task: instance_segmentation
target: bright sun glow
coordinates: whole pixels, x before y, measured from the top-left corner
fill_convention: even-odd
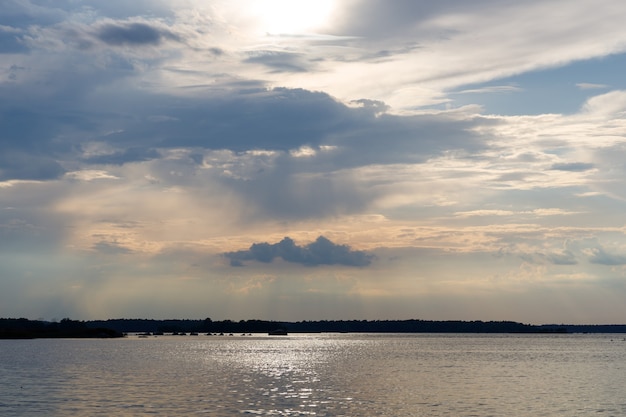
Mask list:
[[[257,0],[251,3],[252,7],[249,11],[258,22],[260,31],[272,34],[289,34],[314,32],[316,28],[323,26],[329,18],[335,4],[335,0]]]

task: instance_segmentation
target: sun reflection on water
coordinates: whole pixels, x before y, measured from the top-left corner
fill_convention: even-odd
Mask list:
[[[601,337],[499,335],[495,336],[375,335],[318,334],[283,337],[200,337],[196,338],[162,337],[150,339],[0,341],[0,416],[7,417],[34,415],[74,416],[79,415],[99,416],[180,415],[203,414],[213,416],[251,415],[302,416],[514,415],[519,416],[554,415],[624,415],[626,411],[626,344]]]
[[[229,367],[230,371],[246,375],[241,379],[246,385],[247,395],[240,402],[248,408],[241,409],[242,413],[262,415],[318,415],[318,409],[328,397],[328,390],[322,380],[320,373],[332,358],[332,350],[324,340],[307,337],[277,339],[268,340],[260,339],[243,347],[239,341],[234,341],[232,346],[225,346],[223,350],[226,354],[220,360]]]

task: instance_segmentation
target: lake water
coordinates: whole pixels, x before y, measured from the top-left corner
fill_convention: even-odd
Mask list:
[[[514,335],[368,334],[308,334],[283,337],[267,336],[167,336],[105,340],[0,340],[0,416],[177,416],[196,415],[219,416],[456,416],[626,416],[626,342],[622,335]]]

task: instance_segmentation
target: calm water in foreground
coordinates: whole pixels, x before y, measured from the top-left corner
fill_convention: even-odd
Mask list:
[[[0,416],[171,416],[203,414],[210,416],[255,415],[303,416],[626,416],[626,341],[622,335],[545,335],[309,334],[283,337],[255,336],[166,336],[109,340],[0,340]]]

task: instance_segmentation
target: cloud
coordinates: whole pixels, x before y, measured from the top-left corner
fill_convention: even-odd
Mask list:
[[[237,89],[226,94],[216,85],[214,91],[201,97],[188,97],[181,106],[180,98],[173,96],[155,96],[138,94],[137,98],[143,107],[140,112],[150,116],[169,106],[168,118],[157,124],[147,123],[142,119],[132,119],[120,118],[119,122],[124,124],[123,131],[111,138],[121,144],[140,139],[146,144],[167,148],[198,147],[209,149],[227,149],[235,151],[246,151],[251,149],[286,150],[297,148],[305,144],[316,145],[321,143],[329,132],[347,128],[358,121],[359,115],[325,93],[296,89],[274,88]]]
[[[111,174],[106,171],[102,170],[82,170],[80,171],[66,172],[65,177],[70,179],[84,181],[104,180],[109,180],[111,179],[116,180],[121,179]]]
[[[556,265],[574,265],[578,264],[578,262],[575,254],[567,249],[563,251],[557,254],[557,252],[548,254],[546,256],[548,260],[552,263]]]
[[[0,54],[5,54],[23,53],[28,50],[22,41],[22,30],[9,26],[5,26],[0,23]]]
[[[381,99],[395,107],[411,108],[418,102],[424,105],[447,102],[449,92],[459,88],[513,76],[531,71],[563,66],[574,62],[624,51],[626,36],[621,28],[626,10],[609,0],[603,2],[600,9],[590,10],[586,1],[556,2],[529,1],[522,4],[511,2],[476,1],[471,3],[455,0],[433,2],[402,0],[389,7],[388,2],[377,0],[355,0],[344,4],[335,17],[331,32],[337,36],[354,36],[341,44],[347,48],[339,49],[330,59],[347,64],[329,76],[319,76],[325,83],[338,82],[332,86],[334,95],[353,97],[367,84],[370,92],[375,92],[373,98]],[[407,53],[387,55],[384,61],[352,72],[349,63],[359,62],[373,51],[385,50],[389,51],[400,50],[410,41],[421,46]],[[545,46],[549,45],[548,49],[536,48],[539,43]],[[563,12],[557,16],[553,15],[556,8]]]
[[[480,210],[475,210],[467,212],[460,212],[454,214],[458,217],[467,218],[477,216],[511,216],[515,214],[515,212],[506,210],[490,210],[478,209]]]
[[[594,164],[590,163],[576,162],[570,163],[557,163],[552,165],[551,169],[554,170],[564,171],[579,172],[587,171],[595,168]]]
[[[606,265],[611,266],[626,265],[626,255],[618,254],[612,254],[607,252],[601,247],[597,247],[592,250],[592,255],[590,256],[589,261],[594,264]]]
[[[0,238],[1,276],[32,283],[45,298],[49,288],[70,294],[82,285],[85,297],[67,296],[67,300],[101,298],[98,313],[109,314],[120,298],[136,312],[187,314],[205,311],[208,291],[224,307],[219,314],[237,310],[228,298],[237,286],[253,289],[236,314],[270,314],[262,307],[276,305],[276,290],[288,281],[290,288],[279,295],[293,296],[289,318],[306,301],[312,318],[321,305],[343,305],[351,296],[355,305],[371,306],[382,293],[387,308],[406,296],[402,314],[441,314],[443,307],[419,311],[435,289],[443,298],[466,291],[496,293],[507,315],[506,291],[518,296],[529,281],[565,294],[585,277],[585,283],[622,278],[621,259],[618,248],[624,246],[625,90],[605,91],[577,80],[600,80],[623,90],[624,6],[610,0],[589,9],[588,1],[466,2],[460,0],[336,1],[337,14],[328,18],[324,33],[272,37],[253,32],[256,16],[238,14],[249,0],[220,2],[149,0],[99,2],[11,0],[0,5],[0,125]],[[0,305],[17,304],[12,293],[0,290]],[[333,293],[323,304],[307,295]],[[39,306],[38,301],[27,297],[18,305]],[[548,94],[556,105],[543,115]],[[162,303],[155,303],[151,292],[159,287]],[[340,244],[347,235],[354,250]],[[257,310],[246,306],[254,296]],[[361,314],[352,307],[345,315]]]
[[[396,37],[412,28],[423,28],[424,23],[454,7],[457,13],[466,12],[484,2],[478,1],[470,7],[463,2],[447,1],[431,2],[407,0],[399,0],[394,3],[394,7],[389,7],[388,3],[383,0],[359,0],[348,3],[347,7],[336,18],[335,28],[339,29],[340,33],[372,39],[387,39]]]
[[[0,181],[15,179],[30,180],[45,180],[60,178],[65,172],[64,168],[53,158],[47,155],[35,154],[31,154],[17,150],[8,149],[0,154]],[[3,146],[0,146],[0,151],[2,151]]]
[[[120,151],[88,157],[84,159],[86,163],[93,164],[110,164],[121,165],[129,162],[146,161],[158,158],[162,155],[158,151],[148,148],[133,147]]]
[[[109,45],[118,46],[129,45],[133,46],[146,45],[157,45],[161,43],[163,39],[175,40],[177,41],[181,39],[168,30],[147,23],[137,22],[119,22],[115,23],[109,23],[103,24],[96,30],[95,35],[101,41]]]
[[[475,89],[470,89],[462,90],[455,93],[458,94],[476,94],[497,93],[505,93],[518,92],[522,91],[521,87],[508,85],[501,86],[495,85],[497,86],[486,86],[481,88]]]
[[[626,111],[626,90],[617,90],[592,97],[583,105],[583,110],[594,116],[611,117],[622,114]]]
[[[96,243],[92,246],[92,249],[98,252],[109,255],[116,255],[129,254],[133,252],[133,251],[123,246],[122,246],[115,242],[100,241]]]
[[[306,61],[301,54],[269,50],[271,51],[255,51],[249,53],[249,57],[244,60],[245,63],[251,63],[264,65],[275,72],[306,72],[311,64]]]
[[[266,242],[252,244],[248,250],[224,253],[223,255],[230,260],[231,266],[242,266],[244,262],[252,260],[265,263],[271,263],[276,258],[281,258],[287,262],[301,264],[307,266],[330,265],[340,265],[358,267],[370,265],[373,256],[363,251],[354,251],[349,246],[335,244],[323,236],[319,236],[316,241],[304,246],[298,246],[291,238],[286,237],[278,243],[272,244]]]
[[[605,84],[587,83],[577,83],[576,85],[579,89],[583,90],[598,89],[605,89],[609,87],[609,86]]]

